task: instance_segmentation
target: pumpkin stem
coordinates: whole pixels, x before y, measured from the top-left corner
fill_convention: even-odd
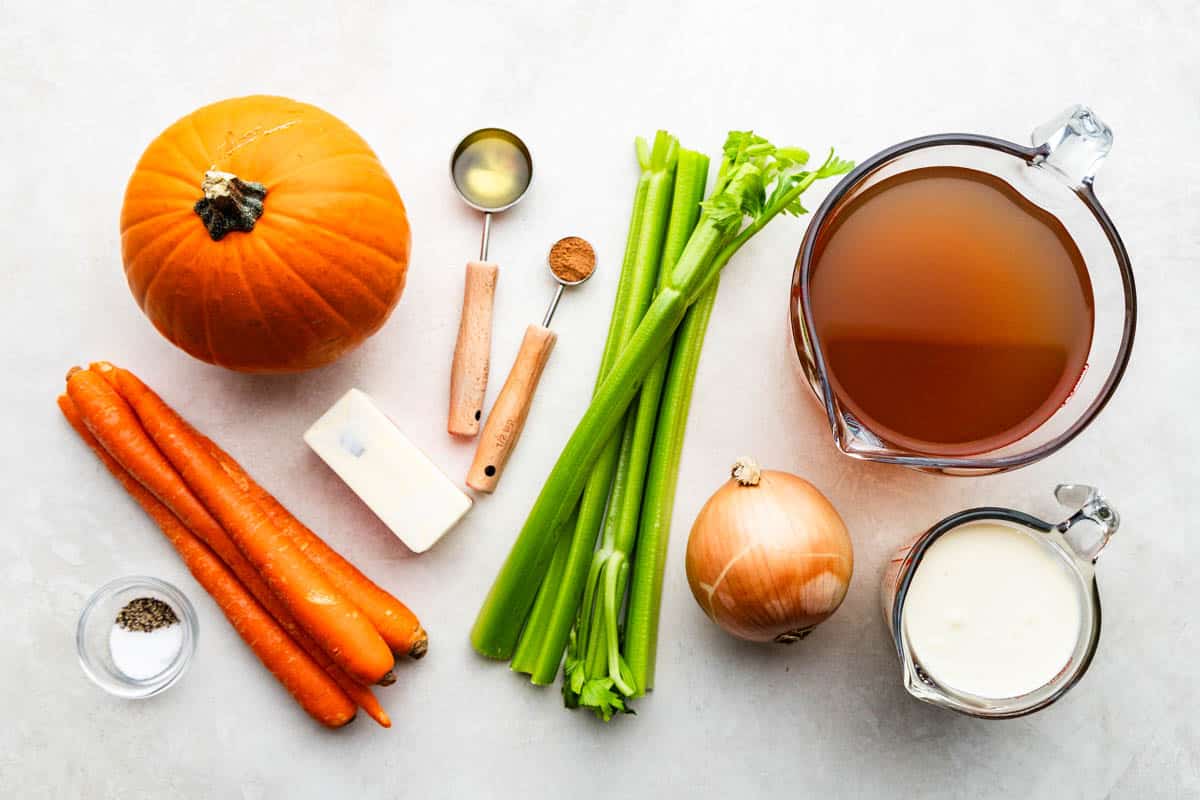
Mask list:
[[[260,183],[243,181],[234,174],[216,170],[207,170],[201,185],[204,197],[195,203],[194,212],[200,216],[213,241],[219,241],[230,231],[248,232],[253,229],[257,220],[263,213],[263,201],[267,192],[266,187]]]

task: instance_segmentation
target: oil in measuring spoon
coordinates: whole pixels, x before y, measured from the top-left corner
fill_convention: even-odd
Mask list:
[[[500,209],[513,203],[523,194],[530,182],[530,165],[526,153],[510,138],[499,132],[489,132],[467,143],[455,157],[453,165],[453,180],[463,195],[474,205],[484,209]]]

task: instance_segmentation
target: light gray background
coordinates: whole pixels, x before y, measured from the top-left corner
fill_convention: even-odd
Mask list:
[[[959,3],[681,4],[512,1],[500,4],[272,2],[225,10],[214,4],[1,2],[0,9],[2,332],[5,349],[0,558],[0,794],[9,797],[538,797],[693,796],[1174,797],[1200,794],[1195,518],[1184,511],[1197,486],[1200,204],[1198,11],[1192,1]],[[1084,436],[1047,462],[1004,476],[958,481],[852,462],[834,453],[823,418],[800,380],[785,323],[785,296],[804,221],[779,221],[745,250],[727,272],[704,355],[684,458],[665,589],[658,688],[633,717],[604,726],[471,653],[465,637],[478,605],[555,455],[588,398],[613,296],[635,175],[631,138],[668,126],[688,146],[716,152],[727,129],[752,127],[776,140],[861,158],[904,137],[953,129],[1024,139],[1031,128],[1071,102],[1089,102],[1117,133],[1097,188],[1134,256],[1143,314],[1131,369],[1110,408]],[[202,103],[251,92],[281,93],[316,103],[345,119],[375,147],[407,201],[415,238],[408,289],[389,324],[361,350],[323,371],[281,379],[236,375],[191,360],[160,339],[132,302],[122,277],[116,225],[125,181],[144,146],[167,124]],[[131,367],[236,455],[293,510],[418,611],[432,635],[432,652],[382,695],[397,724],[385,732],[365,718],[340,733],[316,728],[262,669],[150,525],[61,421],[53,402],[69,365],[100,357]],[[961,718],[907,698],[877,610],[877,578],[888,553],[903,537],[966,505],[1001,504],[1054,515],[1050,489],[1064,479],[1101,485],[1126,519],[1099,567],[1106,622],[1099,655],[1086,679],[1057,706],[1030,718],[996,724]],[[555,322],[560,338],[523,440],[500,488],[430,554],[412,558],[302,444],[300,433],[350,385],[366,389],[451,476],[464,476],[473,450],[443,433],[447,386],[465,260],[476,253],[479,218],[459,203],[447,180],[447,154],[463,132],[488,123],[509,126],[525,136],[536,157],[536,184],[524,203],[497,221],[491,251],[502,264],[492,357],[502,378],[527,321],[539,318],[553,288],[542,264],[550,242],[573,233],[594,241],[602,264],[594,281],[566,297]],[[689,523],[735,455],[810,477],[841,509],[855,540],[858,567],[844,608],[806,642],[789,649],[739,645],[706,621],[688,593],[681,562]],[[79,607],[99,584],[131,572],[162,576],[192,595],[202,619],[201,645],[189,675],[166,695],[140,704],[109,698],[86,681],[75,660],[72,633]]]

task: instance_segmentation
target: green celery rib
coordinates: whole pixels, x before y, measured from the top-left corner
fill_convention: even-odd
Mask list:
[[[645,313],[657,282],[658,270],[674,187],[678,140],[661,130],[649,149],[643,140],[638,140],[638,152],[643,172],[639,182],[617,297],[598,379],[597,392]],[[547,620],[525,634],[535,652],[529,671],[534,684],[550,684],[556,676],[576,614],[586,572],[616,466],[619,440],[609,444],[601,442],[606,451],[597,461],[595,454],[579,469],[580,477],[587,478],[589,491],[581,504],[563,574],[557,582],[557,598]],[[481,654],[501,659],[510,657],[530,602],[529,583],[545,570],[545,542],[538,541],[536,551],[518,574],[502,569],[472,631],[472,642]],[[523,533],[509,558],[510,562],[525,537]],[[499,598],[514,598],[512,606]],[[579,496],[577,491],[571,498],[571,506]],[[619,421],[624,411],[615,414]]]
[[[653,688],[663,574],[680,459],[695,378],[701,351],[718,288],[720,272],[736,252],[771,220],[779,211],[769,210],[741,231],[723,247],[707,269],[697,271],[702,288],[681,326],[672,352],[659,425],[662,439],[656,439],[642,516],[642,531],[639,535],[639,557],[635,562],[627,620],[625,655],[637,693],[641,695]],[[814,171],[789,193],[798,198],[821,174]],[[724,166],[718,182],[725,179]]]
[[[728,243],[731,219],[728,206],[704,212],[675,267],[601,385],[553,467],[484,602],[471,633],[472,646],[485,657],[509,659],[556,546],[556,535],[575,507],[593,465],[623,419],[648,371],[667,347],[690,306],[739,249],[771,219],[788,208],[823,173],[809,173],[776,198]],[[744,165],[733,180],[755,181],[754,166]]]
[[[638,527],[638,520],[660,405],[663,385],[666,377],[669,355],[660,356],[647,374],[641,389],[635,409],[635,426],[631,448],[630,483],[618,521],[618,531],[614,547],[627,555],[632,551]],[[678,162],[675,194],[659,278],[659,289],[665,287],[668,277],[674,269],[698,221],[706,183],[709,163],[707,156],[693,151],[681,150]]]
[[[635,688],[624,681],[624,672],[621,668],[621,658],[618,637],[618,609],[619,603],[617,585],[627,563],[624,554],[620,551],[615,551],[604,568],[606,573],[604,590],[605,600],[603,607],[606,630],[606,660],[609,676],[613,679],[615,687],[626,697],[635,694]]]
[[[716,298],[719,282],[719,275],[691,307],[677,334],[671,358],[654,450],[650,464],[627,614],[624,653],[639,697],[652,689],[654,684],[658,632],[664,571],[679,468],[694,382],[707,327]]]
[[[621,348],[635,329],[652,297],[675,178],[675,166],[678,150],[677,140],[660,130],[650,156],[641,156],[644,166],[648,164],[650,177],[646,200],[637,223],[632,223],[622,278],[628,273],[629,290],[619,299],[620,314],[615,307],[596,388],[610,370]],[[548,685],[555,681],[572,626],[575,622],[591,556],[612,484],[618,471],[619,444],[614,436],[592,468],[583,496],[573,535],[566,569],[558,584],[557,599],[545,625],[538,630],[537,653],[528,670],[534,685]]]
[[[476,650],[487,657],[505,659],[510,657],[556,543],[553,533],[571,512],[582,492],[593,464],[619,425],[647,370],[669,342],[669,337],[681,321],[686,310],[685,296],[677,290],[667,289],[652,305],[634,337],[618,359],[613,371],[601,386],[591,405],[565,446],[532,508],[529,516],[491,588],[472,630],[471,641]]]
[[[537,655],[527,671],[535,685],[551,685],[556,678],[571,627],[574,623],[602,519],[607,501],[607,491],[617,468],[618,447],[606,447],[594,466],[579,506],[579,511],[570,541],[567,565],[559,584],[552,612],[538,639]]]
[[[585,666],[586,676],[590,679],[602,677],[609,668],[609,651],[617,647],[615,611],[611,619],[607,612],[609,595],[615,591],[616,585],[611,574],[615,558],[623,555],[616,549],[623,511],[631,497],[640,498],[640,489],[635,486],[634,476],[631,471],[634,440],[637,433],[633,411],[627,413],[624,430],[620,440],[618,464],[605,514],[600,545],[593,555],[582,600],[577,614],[576,633],[579,641],[585,643],[580,659]]]
[[[510,667],[515,672],[528,672],[535,657],[535,642],[539,639],[533,632],[544,629],[549,618],[557,592],[558,585],[566,566],[571,538],[560,532],[554,554],[543,581],[511,662]],[[573,519],[566,527],[570,530]]]
[[[580,640],[586,643],[580,656],[584,666],[585,677],[589,680],[602,677],[606,673],[607,657],[608,627],[606,623],[603,603],[598,600],[591,605],[583,606],[580,610],[580,619],[588,619],[588,626],[577,628],[577,636],[584,637]],[[601,599],[604,595],[604,583],[608,570],[609,561],[615,554],[610,551],[608,556],[597,564],[595,571],[596,581],[594,588],[594,597]]]
[[[625,594],[630,559],[633,553],[651,449],[654,438],[660,398],[667,367],[667,358],[664,353],[656,362],[644,381],[621,443],[617,475],[609,501],[601,547],[595,552],[579,615],[579,641],[586,643],[582,659],[589,668],[588,678],[595,677],[594,668],[606,660],[610,677],[620,686],[625,685],[619,672],[617,660],[606,653],[617,636],[616,618],[594,613],[593,604],[607,608],[620,608]],[[675,191],[659,275],[660,290],[683,251],[700,215],[700,203],[703,199],[709,161],[703,154],[681,149],[678,160]],[[611,627],[600,637],[585,635],[592,620],[598,618]],[[619,575],[608,575],[615,566],[609,557],[615,552],[621,554]],[[605,653],[597,653],[590,648],[604,647]]]
[[[584,586],[582,601],[576,611],[577,641],[587,644],[583,649],[584,654],[591,652],[593,639],[591,627],[592,611],[600,594],[603,568],[607,558],[612,553],[616,530],[615,510],[623,503],[628,483],[629,462],[627,458],[620,458],[613,478],[611,491],[604,519],[600,544],[592,557]],[[620,453],[627,453],[634,432],[632,422],[627,417],[620,440]]]
[[[556,544],[554,533],[570,514],[582,492],[592,466],[616,430],[653,361],[666,349],[688,306],[691,280],[677,287],[668,285],[654,300],[626,348],[621,351],[609,375],[605,378],[556,462],[484,602],[471,633],[471,642],[479,654],[496,659],[509,659]],[[715,224],[700,224],[690,240],[680,263],[690,254],[692,272],[683,273],[688,278],[694,273],[706,278],[714,260],[721,258],[722,229]]]
[[[536,668],[548,631],[558,628],[554,618],[558,607],[562,605],[563,584],[573,587],[578,581],[580,553],[591,554],[595,538],[588,535],[588,522],[602,512],[605,499],[601,500],[599,511],[585,498],[576,517],[571,537],[561,536],[555,551],[556,556],[564,546],[562,539],[568,539],[566,560],[560,573],[555,575],[547,574],[540,587],[533,611],[522,632],[510,668],[531,675],[532,683],[544,685],[553,681],[554,673],[547,679],[540,679]],[[636,140],[638,161],[642,168],[636,187],[625,250],[606,341],[596,382],[597,389],[619,352],[618,340],[623,334],[633,289],[638,245],[653,174],[648,151],[640,137]],[[594,470],[603,468],[599,462]],[[612,460],[615,468],[615,451]]]

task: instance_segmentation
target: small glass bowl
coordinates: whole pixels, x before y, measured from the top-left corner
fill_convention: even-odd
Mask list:
[[[88,601],[80,615],[76,633],[77,651],[83,670],[92,681],[111,695],[129,699],[144,699],[160,693],[178,681],[187,670],[195,651],[198,634],[198,619],[193,605],[177,588],[159,579],[143,576],[131,576],[114,580],[97,590]],[[119,611],[131,601],[143,597],[155,598],[171,606],[184,630],[179,650],[169,665],[156,675],[145,679],[132,678],[117,669],[110,651],[109,637]]]

